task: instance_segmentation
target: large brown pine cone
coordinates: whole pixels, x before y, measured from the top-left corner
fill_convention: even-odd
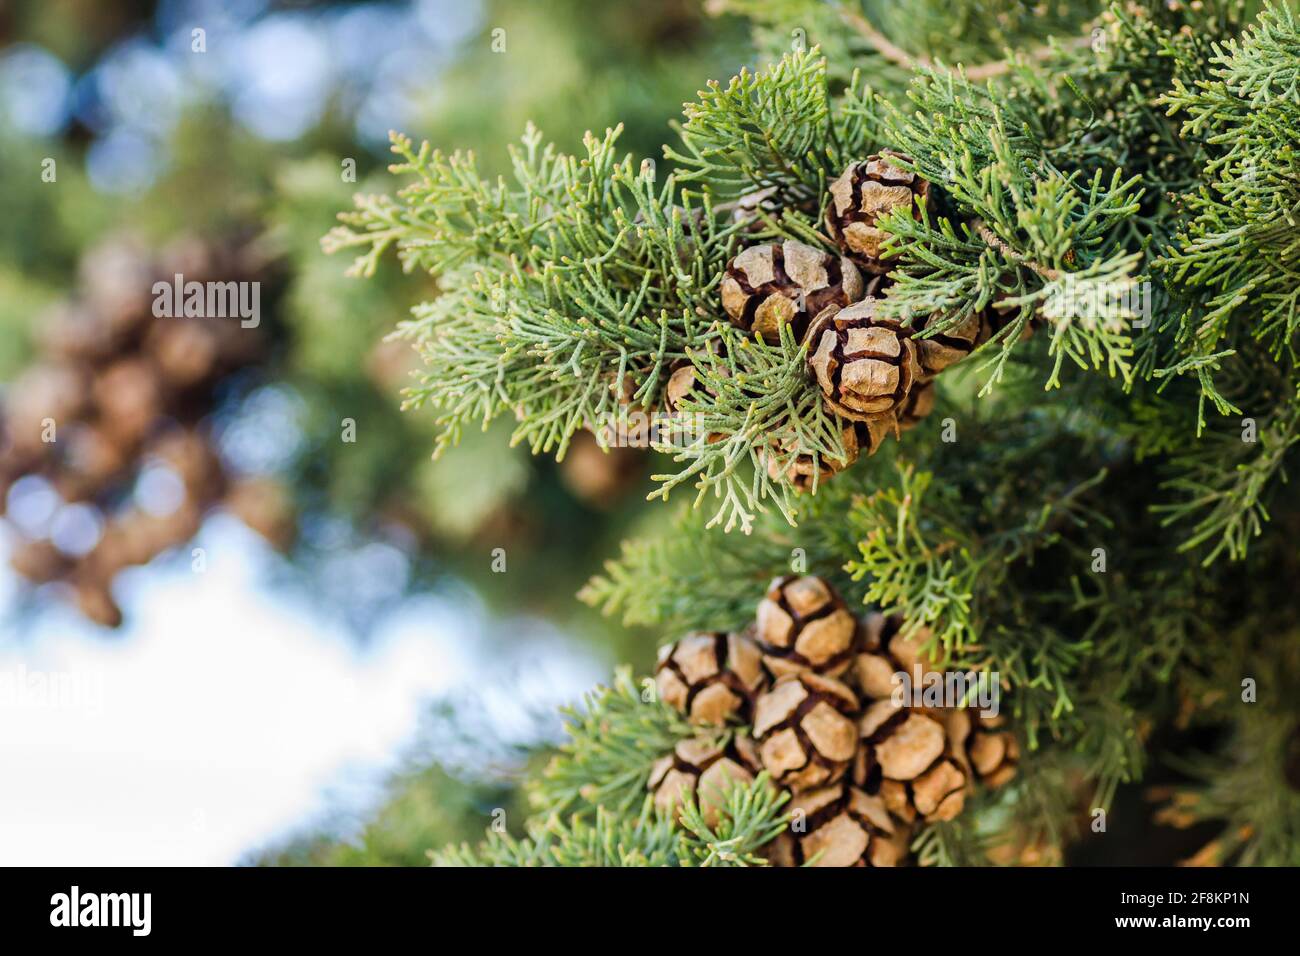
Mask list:
[[[796,341],[802,341],[811,322],[827,309],[846,306],[860,298],[866,291],[861,274],[848,259],[829,255],[821,250],[794,240],[746,248],[729,262],[721,286],[722,304],[734,325],[748,332],[757,332],[769,343],[779,342],[781,325],[789,325]]]
[[[707,821],[714,823],[725,800],[726,790],[731,786],[751,782],[760,769],[760,763],[752,741],[747,735],[739,734],[728,740],[719,740],[704,736],[680,740],[673,752],[658,760],[652,767],[648,782],[656,806],[667,813],[689,798],[696,797]]]
[[[800,866],[806,863],[819,867],[896,866],[906,858],[912,826],[891,816],[882,799],[841,783],[795,795],[785,809],[791,816],[791,828],[779,835],[768,848],[768,858],[774,866]]]
[[[685,714],[694,723],[722,725],[733,717],[748,719],[752,713],[754,699],[769,683],[762,667],[760,651],[754,643],[740,634],[710,633],[694,633],[661,648],[656,673],[656,684],[660,700]]]
[[[807,367],[821,389],[826,408],[845,418],[861,422],[893,413],[905,402],[921,374],[911,333],[899,320],[876,316],[879,300],[870,297],[836,312],[824,313],[809,330]]]
[[[930,186],[928,181],[889,162],[888,157],[909,158],[888,149],[865,160],[851,163],[829,188],[830,198],[825,215],[825,224],[830,237],[862,268],[874,274],[886,274],[895,262],[881,256],[881,246],[888,234],[876,225],[879,218],[896,208],[911,208],[914,217],[919,220],[921,212],[916,200],[924,207],[929,204]]]
[[[888,699],[876,701],[868,706],[859,720],[861,744],[854,761],[852,780],[869,794],[880,796],[891,813],[909,822],[918,816],[926,820],[951,820],[961,811],[971,780],[964,749],[970,721],[963,710],[934,710],[899,706]]]
[[[753,731],[758,742],[761,761],[775,782],[796,792],[834,783],[843,777],[856,750],[856,730],[852,718],[858,707],[857,697],[839,681],[807,672],[782,677],[756,701]]]
[[[857,622],[843,600],[827,582],[814,575],[798,576],[790,575],[774,579],[758,608],[754,637],[768,668],[777,677],[808,670],[833,678],[841,675],[849,666],[856,642]]]

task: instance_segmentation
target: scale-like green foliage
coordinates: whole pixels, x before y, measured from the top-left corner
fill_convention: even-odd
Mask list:
[[[1271,525],[1295,526],[1298,509],[1279,493],[1300,436],[1298,244],[1300,203],[1300,25],[1287,3],[1118,3],[1099,18],[1089,4],[934,3],[900,4],[731,0],[718,6],[754,17],[762,62],[727,82],[710,82],[685,109],[662,168],[616,153],[617,130],[587,139],[583,156],[561,156],[531,130],[513,157],[513,181],[485,181],[468,155],[445,156],[397,137],[398,171],[414,178],[396,199],[362,198],[326,247],[357,249],[363,274],[392,246],[406,267],[434,273],[443,292],[403,326],[425,356],[426,375],[409,400],[436,407],[449,445],[466,425],[513,417],[516,441],[561,455],[575,431],[660,406],[670,363],[691,358],[703,385],[683,407],[692,424],[659,430],[659,498],[686,484],[696,489],[691,509],[658,514],[585,589],[583,599],[671,639],[684,630],[742,628],[772,574],[822,573],[853,603],[901,615],[951,665],[997,671],[1024,750],[1018,783],[951,822],[923,829],[913,849],[924,864],[977,862],[1015,831],[1059,847],[1070,836],[1071,775],[1083,774],[1091,807],[1110,806],[1120,786],[1142,778],[1151,730],[1205,693],[1206,674],[1231,684],[1244,659],[1220,654],[1295,605],[1294,593],[1259,599],[1261,579],[1294,572],[1294,540]],[[808,494],[796,494],[784,474],[794,455],[839,455],[841,426],[805,372],[806,345],[750,339],[726,323],[717,289],[726,260],[747,244],[789,238],[833,248],[820,229],[826,185],[851,161],[888,146],[932,185],[937,201],[920,215],[898,209],[881,221],[898,262],[883,310],[939,335],[978,311],[1000,315],[999,329],[970,362],[942,376],[938,406],[926,424]],[[733,793],[727,820],[711,828],[691,809],[671,832],[647,812],[643,787],[650,763],[690,729],[623,678],[571,719],[572,740],[531,788],[540,819],[521,842],[498,835],[459,862],[750,863],[778,817],[759,787]],[[1235,822],[1241,860],[1276,862],[1294,857],[1294,809],[1278,788],[1264,805],[1250,805],[1242,753],[1231,748],[1209,759],[1202,815]],[[1276,754],[1280,738],[1250,713],[1210,708],[1250,753]]]

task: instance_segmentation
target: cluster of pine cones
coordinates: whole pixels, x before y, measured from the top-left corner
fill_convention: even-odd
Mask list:
[[[80,525],[80,533],[60,535],[55,528],[15,530],[11,564],[34,585],[59,582],[85,617],[104,626],[118,627],[123,616],[110,591],[115,576],[193,538],[208,507],[221,503],[279,546],[294,532],[285,492],[269,479],[233,480],[227,475],[203,421],[216,404],[219,386],[231,373],[265,359],[266,341],[259,328],[243,328],[237,318],[157,317],[153,305],[153,284],[181,274],[188,281],[252,281],[262,273],[263,264],[247,247],[183,240],[155,257],[128,240],[113,240],[82,258],[79,297],[59,307],[44,323],[37,361],[6,390],[0,413],[0,515],[10,494],[39,483],[57,496],[54,522],[63,514]],[[154,466],[163,469],[170,492],[161,496],[137,485]]]
[[[920,822],[954,819],[975,783],[998,788],[1015,776],[1019,750],[1015,734],[970,708],[900,706],[895,699],[895,675],[906,671],[915,687],[935,668],[918,652],[929,636],[924,630],[904,638],[901,620],[873,613],[859,620],[829,584],[817,576],[789,576],[775,579],[758,608],[756,620],[744,633],[694,633],[661,649],[655,680],[660,698],[702,728],[698,736],[684,740],[653,766],[648,782],[655,804],[667,812],[685,797],[695,797],[706,817],[716,818],[726,785],[751,782],[761,769],[789,793],[790,827],[767,847],[773,865],[890,866],[906,862],[914,829]]]
[[[767,457],[772,478],[784,475],[798,490],[806,490],[853,464],[862,453],[873,455],[885,439],[912,428],[934,408],[934,378],[996,334],[1006,322],[994,309],[973,315],[939,334],[917,338],[937,316],[913,317],[910,324],[878,315],[879,302],[892,281],[888,275],[897,262],[881,254],[887,234],[876,223],[894,209],[907,208],[918,220],[931,203],[931,183],[889,161],[908,157],[886,150],[849,165],[830,187],[823,219],[827,235],[841,249],[839,257],[795,240],[746,247],[727,264],[720,288],[722,306],[734,325],[771,343],[779,342],[782,326],[788,326],[796,340],[808,345],[808,371],[828,410],[840,418],[846,458],[840,460],[801,454],[791,459],[788,449],[777,445]],[[693,365],[684,361],[673,369],[666,389],[669,411],[696,385]]]

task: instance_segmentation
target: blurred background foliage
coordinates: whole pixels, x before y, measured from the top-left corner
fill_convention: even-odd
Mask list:
[[[114,581],[119,570],[178,555],[209,515],[232,510],[283,554],[280,574],[317,598],[362,640],[406,596],[452,580],[470,585],[497,615],[541,615],[590,645],[598,660],[649,664],[656,641],[595,619],[572,595],[641,516],[649,466],[639,451],[607,456],[581,445],[560,465],[508,447],[500,434],[468,435],[455,454],[433,463],[430,422],[398,407],[413,354],[405,343],[384,340],[413,303],[436,294],[427,277],[405,275],[390,261],[376,281],[358,282],[320,252],[319,240],[356,191],[386,191],[387,130],[396,127],[445,149],[474,149],[484,170],[501,171],[529,119],[565,148],[576,147],[585,131],[625,123],[623,145],[637,155],[658,156],[670,122],[706,78],[726,79],[753,55],[742,20],[709,16],[692,0],[629,7],[592,0],[519,0],[328,3],[185,0],[51,0],[0,4],[0,378],[9,431],[40,373],[70,362],[49,340],[60,309],[103,324],[103,279],[88,262],[174,263],[196,248],[255,261],[263,288],[260,342],[253,358],[211,375],[183,415],[164,401],[144,428],[148,437],[181,423],[215,453],[232,489],[186,499],[195,513],[128,559],[99,561],[125,507],[167,517],[147,478],[177,466],[146,436],[80,496],[64,491],[66,462],[25,460],[7,435],[0,459],[7,546],[12,556],[36,549],[4,614],[5,640],[22,641],[29,621],[54,605],[75,605],[110,636],[119,616]],[[527,744],[487,761],[482,740],[456,763],[447,743],[468,724],[463,700],[454,719],[444,712],[364,815],[343,814],[250,861],[303,864],[423,864],[425,849],[478,835],[496,807],[513,807],[515,773],[554,728],[541,714]],[[91,528],[71,545],[48,526],[76,506]],[[507,549],[509,574],[491,573],[494,548]],[[89,429],[113,422],[101,406],[86,414]],[[345,418],[355,422],[356,442],[339,440]]]

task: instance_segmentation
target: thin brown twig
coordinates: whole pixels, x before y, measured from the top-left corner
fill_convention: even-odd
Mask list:
[[[1015,59],[1005,59],[970,67],[965,74],[968,80],[980,81],[1004,74],[1010,70],[1015,63]],[[1028,58],[1038,62],[1046,60],[1055,52],[1056,46],[1050,44],[1029,50]],[[1081,49],[1091,44],[1093,38],[1088,37],[1074,37],[1064,41],[1059,45],[1067,49]]]
[[[995,249],[1014,262],[1030,269],[1048,281],[1057,281],[1062,277],[1059,270],[1046,267],[1025,256],[1014,249],[994,233],[992,229],[980,219],[976,217],[971,224],[976,232],[985,243]]]
[[[928,57],[911,55],[888,39],[859,11],[840,6],[839,11],[842,20],[850,26],[882,56],[889,61],[905,68],[932,67],[933,63]],[[1014,66],[1015,59],[1003,59],[973,66],[965,71],[966,78],[977,82],[1005,74]],[[1027,57],[1040,62],[1049,58],[1057,48],[1050,44],[1030,50]],[[1070,38],[1061,45],[1069,49],[1078,49],[1089,45],[1092,41],[1090,36]]]
[[[842,20],[857,32],[879,53],[889,61],[906,68],[927,67],[932,64],[927,57],[914,57],[893,43],[871,24],[869,20],[858,11],[839,6],[839,12]]]

